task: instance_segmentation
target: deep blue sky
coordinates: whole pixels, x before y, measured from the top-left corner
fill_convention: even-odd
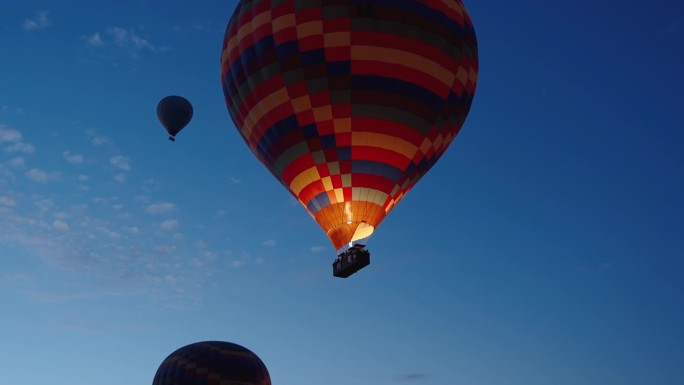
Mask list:
[[[440,162],[392,212],[371,239],[372,265],[346,281],[331,278],[330,263],[335,253],[322,231],[247,149],[230,120],[223,101],[218,67],[224,29],[235,1],[69,1],[4,0],[0,20],[0,384],[150,384],[160,362],[176,348],[201,340],[228,340],[253,349],[268,366],[274,385],[292,384],[635,385],[679,385],[684,383],[684,240],[684,72],[684,3],[677,1],[466,1],[477,32],[480,49],[480,78],[474,104],[464,128]],[[195,118],[172,144],[155,118],[156,102],[167,94],[180,94],[194,102]]]

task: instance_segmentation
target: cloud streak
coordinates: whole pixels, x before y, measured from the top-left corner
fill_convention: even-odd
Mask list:
[[[160,228],[163,230],[168,231],[172,231],[176,229],[180,226],[180,222],[176,219],[170,219],[164,221],[160,223]]]
[[[32,19],[25,19],[22,24],[22,28],[27,31],[31,31],[40,30],[48,27],[52,24],[48,16],[50,14],[46,11],[41,11]]]
[[[36,168],[32,168],[24,174],[30,180],[34,182],[41,183],[47,183],[59,179],[60,175],[58,172],[48,172],[41,169]]]
[[[129,171],[131,168],[131,159],[128,157],[118,155],[120,156],[114,156],[110,158],[110,164],[116,168],[121,169],[119,170]]]
[[[160,203],[157,203],[148,205],[145,210],[149,214],[155,215],[160,214],[162,214],[172,212],[176,210],[176,205],[172,203],[164,202]]]
[[[84,161],[84,155],[74,154],[68,151],[64,151],[63,154],[64,159],[69,163],[75,165],[82,164]]]
[[[102,32],[98,31],[90,35],[85,37],[86,45],[94,49],[104,49],[109,47],[128,54],[132,57],[139,57],[142,52],[151,52],[155,53],[167,51],[168,47],[159,46],[151,42],[150,39],[142,35],[134,29],[121,27],[111,27]]]
[[[13,143],[18,142],[22,140],[22,135],[20,131],[13,129],[2,124],[0,124],[0,143]]]

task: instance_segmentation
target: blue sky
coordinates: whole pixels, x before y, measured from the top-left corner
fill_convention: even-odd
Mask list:
[[[160,362],[177,347],[201,340],[225,340],[241,344],[258,353],[269,369],[274,384],[458,384],[471,385],[684,384],[684,282],[684,229],[682,191],[684,187],[684,3],[668,1],[551,2],[538,0],[466,2],[477,32],[480,52],[480,79],[470,118],[446,155],[385,220],[369,242],[373,264],[348,280],[332,279],[330,265],[334,252],[323,232],[249,151],[230,121],[220,86],[219,61],[223,32],[236,2],[90,1],[53,2],[8,0],[0,13],[0,308],[0,384],[150,384]],[[171,144],[156,119],[156,102],[168,94],[185,95],[195,106],[194,120]]]

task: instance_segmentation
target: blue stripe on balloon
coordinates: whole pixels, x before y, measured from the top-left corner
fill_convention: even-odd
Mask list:
[[[257,152],[263,159],[267,159],[274,162],[278,154],[273,154],[272,148],[285,135],[299,127],[298,121],[295,115],[291,115],[271,126],[260,139],[257,146]]]
[[[325,207],[329,206],[331,203],[328,196],[327,192],[323,192],[318,195],[312,199],[310,201],[307,205],[308,210],[315,215],[319,211]]]
[[[404,172],[401,170],[389,164],[367,160],[352,160],[352,174],[366,174],[379,176],[392,181],[395,182],[399,181]]]
[[[382,91],[393,94],[399,94],[404,96],[409,99],[414,99],[436,110],[441,110],[444,103],[443,98],[423,87],[407,81],[395,78],[391,78],[374,75],[352,75],[351,86],[353,90],[361,90]]]

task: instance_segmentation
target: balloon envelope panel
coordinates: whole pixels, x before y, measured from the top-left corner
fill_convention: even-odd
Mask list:
[[[154,385],[271,385],[270,377],[266,367],[256,354],[239,345],[227,342],[217,341],[209,341],[190,344],[175,351],[164,360],[157,371],[152,384]]]
[[[390,211],[442,155],[459,131],[470,108],[476,87],[478,68],[476,37],[472,23],[461,0],[322,0],[300,1],[276,0],[241,0],[226,29],[221,60],[222,85],[228,110],[242,137],[256,156],[285,187],[296,197],[328,235],[337,250],[350,242],[370,235]]]

